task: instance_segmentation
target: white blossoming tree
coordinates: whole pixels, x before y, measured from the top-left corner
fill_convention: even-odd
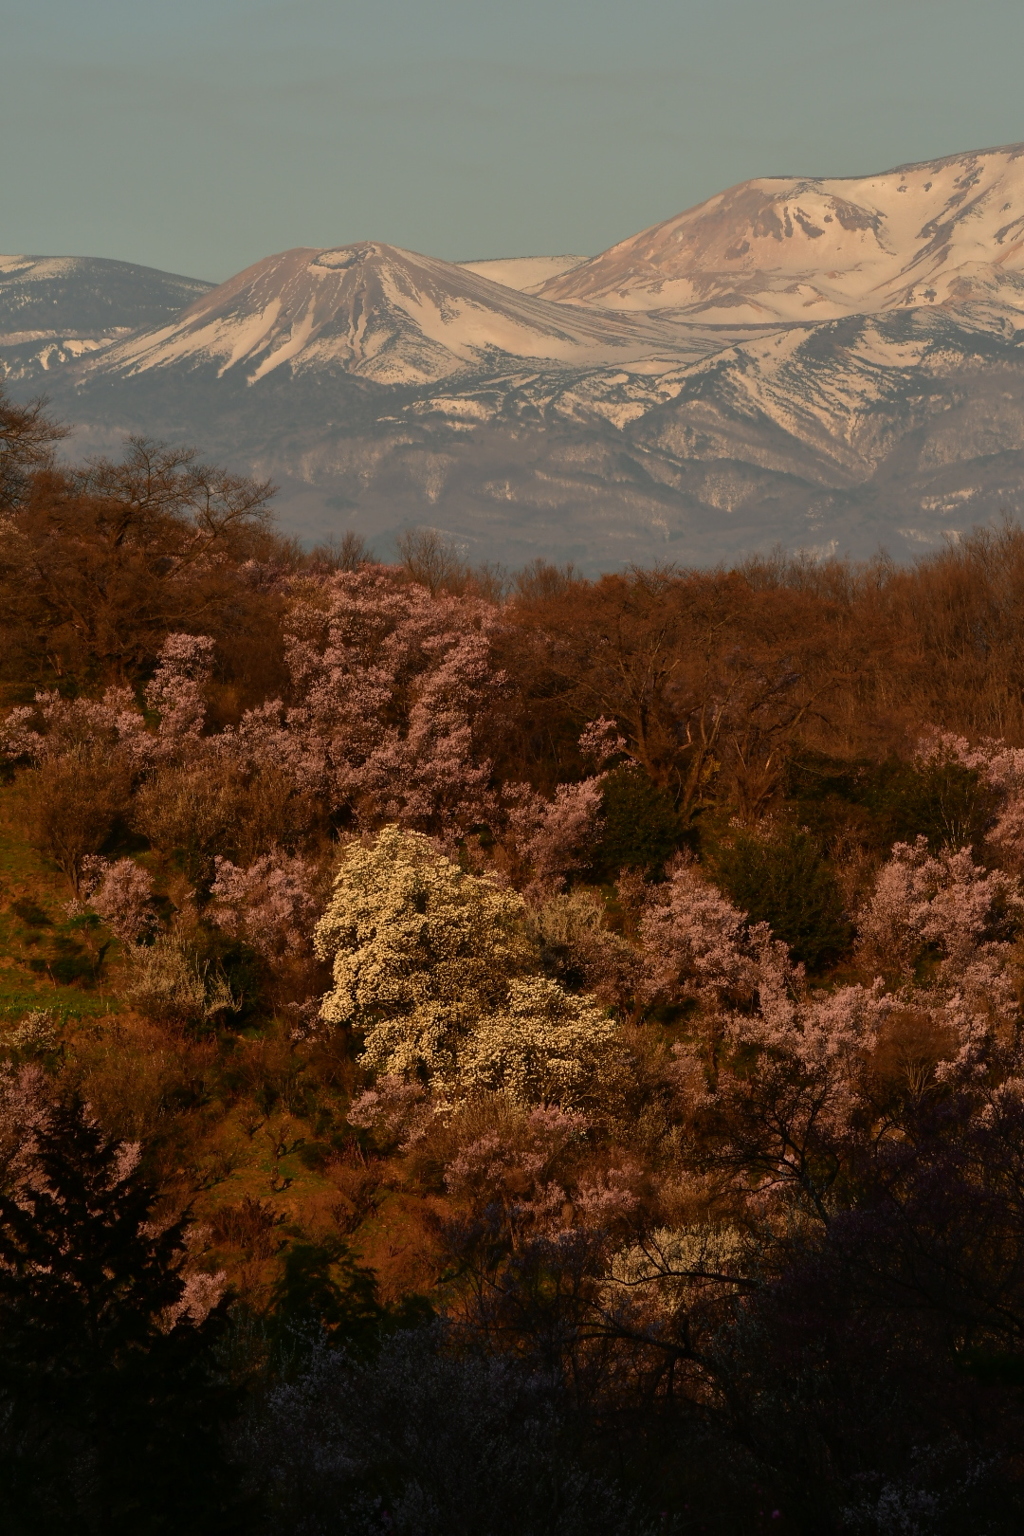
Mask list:
[[[315,932],[316,953],[333,964],[334,986],[322,1001],[321,1016],[326,1023],[351,1027],[363,1036],[362,1062],[380,1077],[420,1078],[444,1098],[479,1090],[500,1091],[522,1103],[579,1102],[617,1053],[615,1027],[600,1008],[537,975],[537,953],[527,934],[524,903],[516,892],[464,871],[423,836],[391,825],[371,845],[353,844],[342,861],[329,905]]]
[[[507,1098],[522,1105],[555,1103],[568,1107],[580,1107],[600,1092],[616,1055],[616,1028],[605,1012],[590,1000],[569,993],[553,980],[536,976],[510,982],[506,1005],[484,1018],[466,1042],[460,1063],[463,1084],[504,1093]]]

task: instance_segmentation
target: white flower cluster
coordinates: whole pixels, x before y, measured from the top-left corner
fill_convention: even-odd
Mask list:
[[[580,1103],[597,1088],[616,1054],[616,1028],[592,999],[571,995],[556,982],[537,975],[537,953],[527,934],[524,900],[515,892],[463,871],[424,836],[391,826],[370,845],[353,844],[342,862],[331,901],[314,934],[317,955],[333,962],[334,986],[322,1002],[323,1021],[352,1027],[363,1034],[362,1062],[381,1077],[421,1078],[443,1096],[462,1096],[476,1089],[499,1091],[520,1103]]]

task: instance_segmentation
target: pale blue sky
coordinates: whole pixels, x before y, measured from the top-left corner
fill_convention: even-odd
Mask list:
[[[763,174],[856,175],[964,149],[1024,140],[1024,4],[1019,0],[401,0],[0,0],[0,251],[108,255],[218,280],[276,249],[376,238],[450,259],[598,250],[739,180]]]

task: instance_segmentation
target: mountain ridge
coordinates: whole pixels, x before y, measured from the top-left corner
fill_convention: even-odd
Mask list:
[[[687,341],[692,328],[549,303],[468,269],[379,242],[362,242],[328,249],[298,247],[261,260],[194,301],[172,323],[117,343],[98,365],[101,371],[138,371],[200,360],[218,360],[221,372],[252,363],[251,383],[286,362],[294,368],[339,364],[350,372],[388,385],[429,382],[458,371],[489,366],[495,353],[578,367],[662,353],[668,357],[696,355]]]
[[[52,364],[44,374],[54,405],[77,424],[80,444],[110,449],[124,429],[198,442],[207,452],[280,481],[283,524],[311,539],[351,526],[384,548],[413,522],[442,528],[480,559],[571,558],[588,570],[659,558],[701,564],[775,546],[868,555],[883,542],[901,559],[1003,513],[1024,514],[1024,144],[912,163],[864,178],[754,178],[590,257],[493,258],[453,264],[375,241],[268,256],[217,287],[201,284],[187,307]],[[44,372],[27,367],[7,375],[25,389]]]
[[[0,256],[0,377],[32,377],[105,348],[133,332],[171,317],[215,285],[201,280],[107,258],[24,255]]]
[[[859,178],[756,178],[736,185],[615,245],[580,266],[545,283],[539,293],[556,301],[617,309],[675,309],[693,316],[795,321],[805,317],[837,318],[839,314],[968,299],[998,291],[1000,300],[1024,315],[1024,176],[1019,165],[1024,145],[948,157]],[[984,239],[975,226],[988,215]]]

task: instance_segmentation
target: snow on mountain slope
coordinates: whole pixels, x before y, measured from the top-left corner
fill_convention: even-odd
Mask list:
[[[1024,350],[982,324],[971,330],[944,310],[920,310],[841,318],[818,327],[745,342],[659,382],[663,396],[643,417],[634,436],[679,460],[743,458],[780,473],[797,471],[811,481],[837,488],[862,484],[895,454],[913,453],[917,467],[1024,449],[1024,414],[1021,410],[1020,381]]]
[[[852,317],[741,339],[702,359],[655,372],[628,363],[619,369],[594,369],[567,378],[538,374],[508,379],[503,390],[483,380],[474,388],[434,389],[403,409],[404,414],[466,425],[531,414],[550,424],[569,423],[584,429],[608,426],[678,462],[742,460],[777,473],[797,472],[811,483],[842,488],[868,479],[903,440],[921,431],[944,462],[989,453],[1024,450],[1024,420],[1019,378],[1024,370],[1024,346],[978,306],[973,314],[928,308]],[[980,416],[970,402],[985,398]]]
[[[126,430],[198,444],[211,458],[279,483],[278,510],[284,529],[314,540],[353,527],[386,555],[401,529],[423,523],[446,530],[479,559],[573,561],[589,572],[660,559],[701,564],[775,546],[868,556],[882,544],[901,559],[1006,512],[1024,517],[1024,346],[980,306],[972,324],[966,310],[920,309],[851,317],[734,341],[703,359],[654,370],[641,361],[583,369],[504,364],[500,372],[459,373],[402,391],[336,370],[275,368],[252,386],[243,368],[154,368],[136,373],[96,372],[97,358],[47,382],[56,412],[81,424],[80,452],[115,451]]]
[[[416,385],[463,371],[502,368],[502,359],[535,359],[578,368],[659,355],[664,363],[705,354],[710,343],[691,337],[692,328],[638,316],[621,317],[576,306],[556,305],[521,293],[464,268],[372,241],[328,250],[298,248],[260,261],[196,301],[173,324],[157,327],[115,346],[93,365],[103,373],[135,374],[154,369],[215,364],[220,376],[237,369],[253,384],[287,363],[293,372],[334,367],[378,383]]]
[[[162,324],[210,289],[212,284],[124,262],[97,258],[0,255],[0,378],[31,378],[105,347],[139,328]]]
[[[281,483],[279,510],[286,529],[316,538],[352,526],[386,552],[396,532],[417,522],[445,528],[482,559],[572,559],[590,571],[662,557],[701,563],[775,545],[868,555],[882,543],[902,557],[1007,511],[1024,517],[1024,145],[947,158],[875,176],[837,180],[764,178],[730,190],[593,258],[514,258],[451,264],[377,243],[281,253],[114,341],[101,326],[46,376],[55,411],[79,424],[83,451],[113,451],[125,430],[198,444],[214,458]]]
[[[456,263],[462,268],[519,291],[534,292],[546,281],[563,274],[583,264],[588,258],[574,254],[548,257],[492,258]]]
[[[578,267],[546,281],[537,292],[553,301],[629,311],[678,310],[706,321],[805,322],[907,306],[937,306],[989,300],[1024,315],[1024,144],[926,161],[862,179],[763,178],[745,182],[624,241]]]

